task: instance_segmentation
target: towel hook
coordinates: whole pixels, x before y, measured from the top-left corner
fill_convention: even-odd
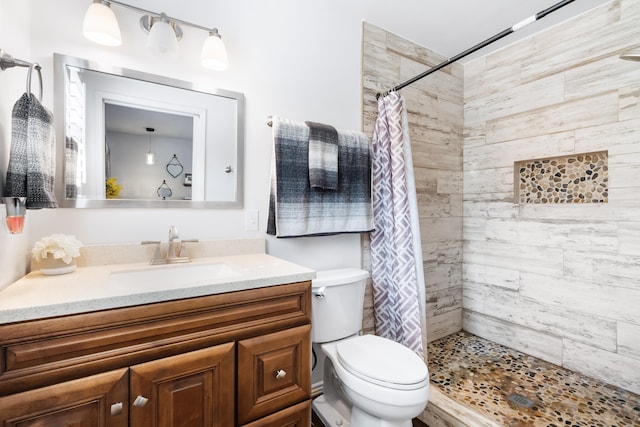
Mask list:
[[[26,91],[29,94],[31,94],[31,87],[32,73],[35,68],[38,73],[39,83],[39,93],[38,100],[42,102],[43,90],[43,83],[42,78],[41,69],[40,65],[36,63],[32,63],[29,67],[27,78]]]

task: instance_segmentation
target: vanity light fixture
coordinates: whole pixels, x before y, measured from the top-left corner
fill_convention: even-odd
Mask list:
[[[108,46],[121,46],[121,34],[118,22],[108,2],[100,0],[94,0],[87,10],[83,24],[83,33],[84,37],[96,43]]]
[[[141,29],[148,34],[149,39],[147,44],[152,51],[163,56],[176,57],[178,53],[178,41],[182,38],[183,32],[178,24],[206,31],[207,35],[203,43],[201,51],[201,62],[204,67],[215,70],[224,70],[228,68],[228,59],[226,49],[217,28],[210,28],[168,16],[164,13],[157,13],[115,0],[93,0],[86,13],[83,28],[83,34],[87,39],[100,44],[110,46],[117,46],[121,44],[120,31],[117,20],[111,9],[112,5],[134,10],[143,14],[140,20]]]
[[[178,54],[178,41],[182,36],[182,32],[179,26],[170,20],[165,13],[161,13],[160,17],[156,17],[149,15],[143,16],[140,20],[140,24],[143,30],[148,33],[147,45],[152,52],[162,56],[167,56],[172,58],[176,58]]]
[[[227,68],[228,64],[227,52],[225,46],[217,29],[215,28],[209,32],[209,36],[206,38],[201,50],[201,62],[204,67],[214,70],[223,70]]]
[[[146,154],[146,164],[149,165],[153,165],[155,162],[155,158],[154,154],[151,150],[151,134],[156,131],[155,130],[155,129],[151,127],[147,127],[145,128],[148,134],[148,151]]]

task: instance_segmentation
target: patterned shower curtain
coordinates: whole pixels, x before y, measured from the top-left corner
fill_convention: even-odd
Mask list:
[[[373,208],[376,228],[371,234],[371,253],[374,311],[377,335],[399,342],[423,357],[426,342],[424,280],[415,186],[407,120],[403,99],[395,92],[378,99],[378,116],[375,126],[373,141]]]

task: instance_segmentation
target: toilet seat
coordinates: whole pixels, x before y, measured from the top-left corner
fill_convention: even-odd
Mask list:
[[[362,380],[385,387],[398,390],[413,390],[421,388],[429,383],[429,376],[427,367],[423,360],[407,347],[387,339],[373,335],[363,335],[354,337],[337,343],[336,348],[338,360],[345,370]]]

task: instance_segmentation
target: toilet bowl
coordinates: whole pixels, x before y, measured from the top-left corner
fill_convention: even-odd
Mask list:
[[[344,269],[318,273],[318,278],[313,281],[312,333],[318,368],[323,370],[322,381],[323,395],[313,400],[313,408],[327,427],[411,427],[411,420],[423,411],[429,396],[429,376],[427,367],[423,360],[407,347],[387,339],[373,335],[358,335],[361,326],[364,285],[368,272],[356,269]]]
[[[323,351],[329,358],[340,382],[341,390],[353,405],[352,411],[358,409],[374,417],[397,421],[407,421],[420,414],[425,407],[429,394],[429,380],[428,371],[423,361],[414,353],[406,347],[389,340],[372,335],[363,335],[322,345]]]

